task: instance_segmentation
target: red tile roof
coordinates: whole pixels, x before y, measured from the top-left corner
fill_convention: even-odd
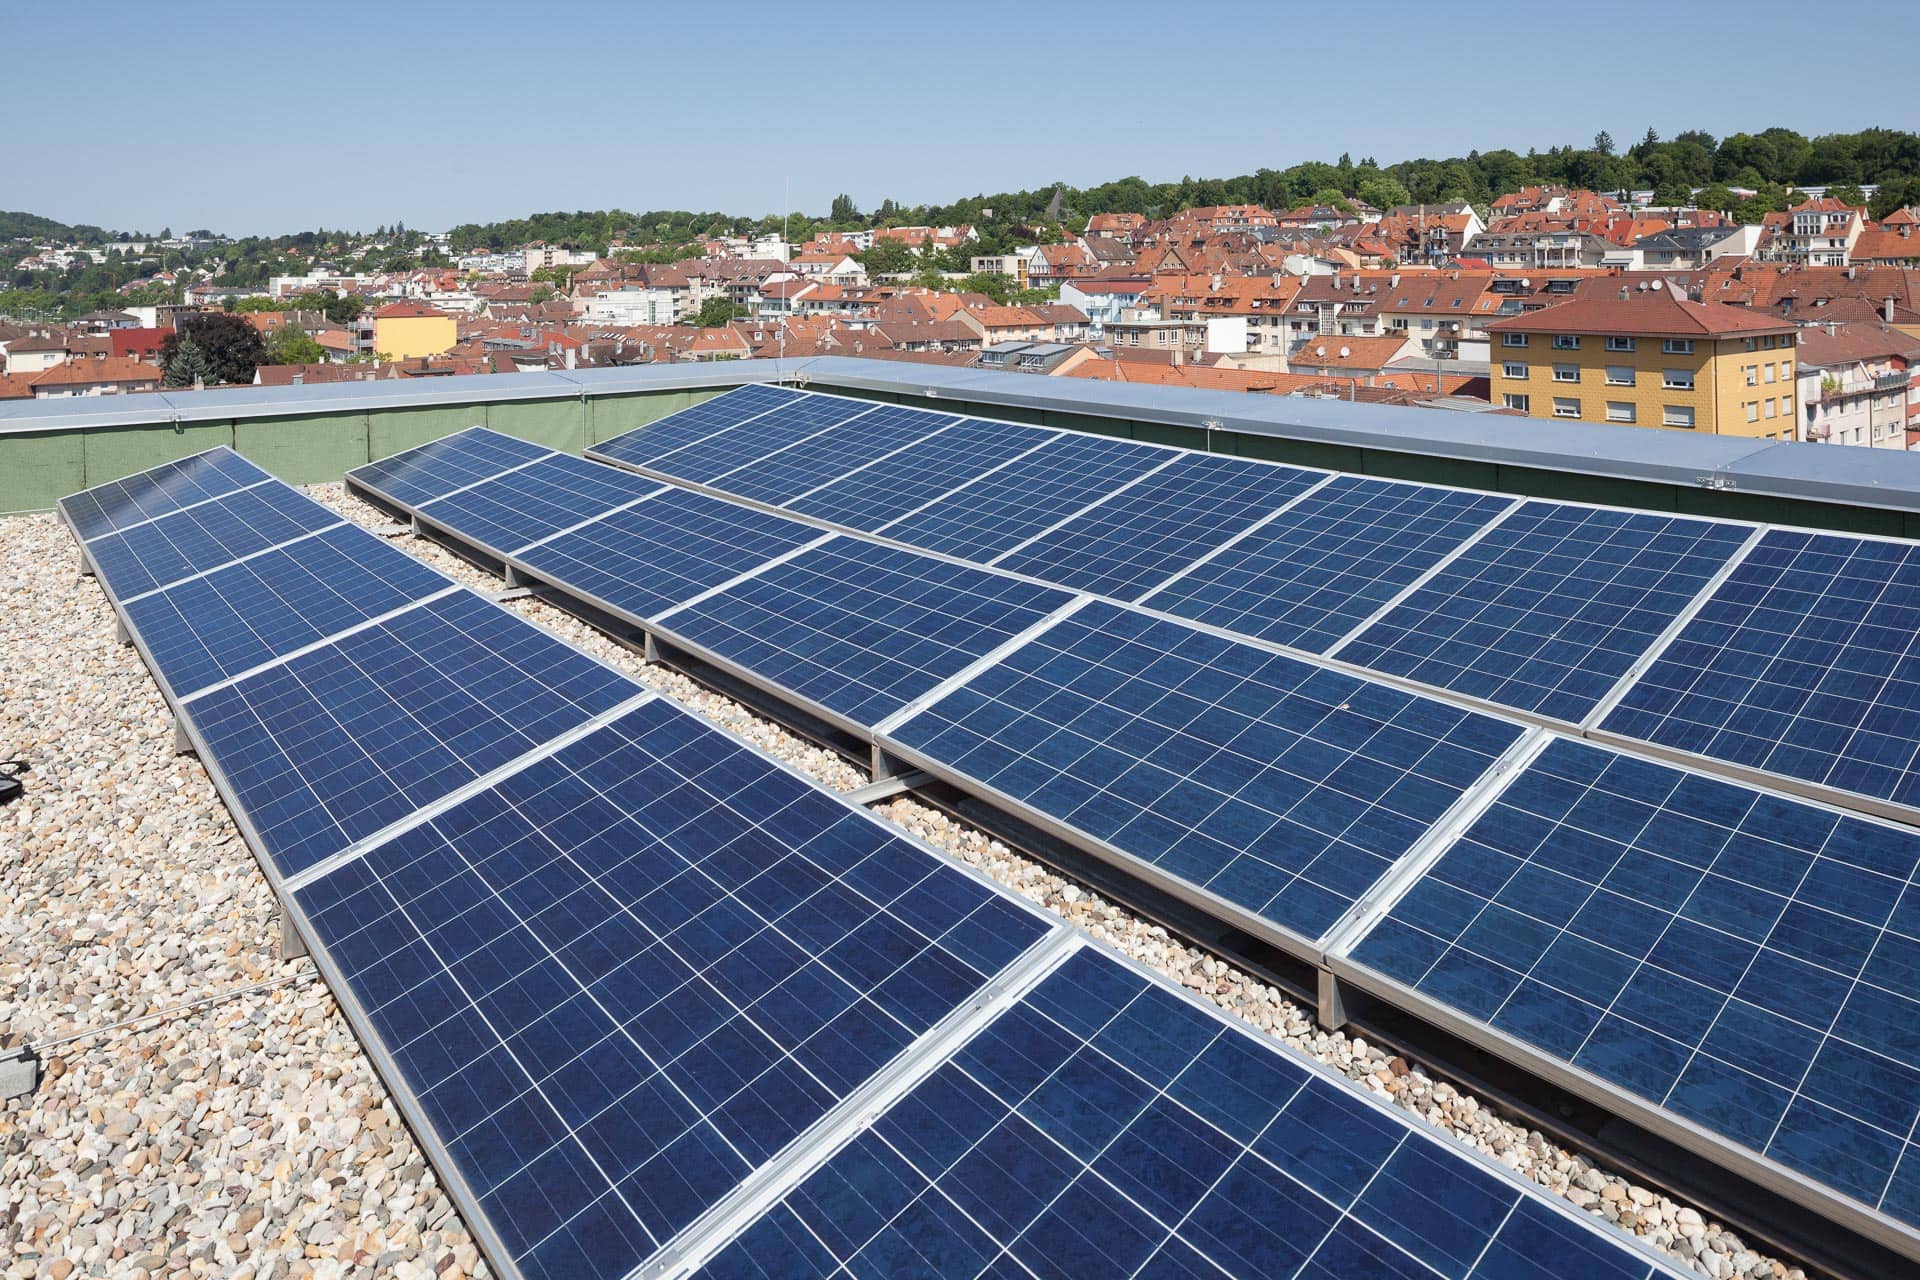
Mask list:
[[[1627,297],[1586,296],[1513,317],[1490,322],[1485,326],[1490,333],[1546,333],[1707,338],[1793,332],[1797,326],[1772,316],[1757,314],[1749,309],[1718,304],[1685,301],[1664,287],[1629,291]]]

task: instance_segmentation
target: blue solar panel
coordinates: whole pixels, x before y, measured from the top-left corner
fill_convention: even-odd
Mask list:
[[[1140,602],[1150,607],[1283,644],[1323,653],[1510,505],[1511,499],[1459,490],[1341,475],[1299,501],[1237,543]]]
[[[516,616],[467,591],[435,600],[188,702],[189,716],[227,780],[231,803],[244,813],[257,836],[261,852],[283,876],[291,876],[639,692],[637,685]]]
[[[419,514],[482,548],[504,555],[659,490],[661,484],[634,474],[567,455],[556,454],[455,494],[420,505]]]
[[[526,1277],[623,1277],[936,1023],[969,1002],[1050,928],[1044,918],[670,705],[656,700],[301,889],[297,899],[431,1127]]]
[[[890,547],[836,537],[661,620],[675,635],[866,728],[875,724],[1071,600],[1068,592]]]
[[[83,541],[174,511],[189,504],[204,501],[268,479],[267,473],[225,446],[204,452],[63,498],[61,505],[70,526]]]
[[[532,574],[636,619],[647,620],[803,544],[827,535],[813,526],[690,491],[673,489],[514,556],[514,561]]]
[[[789,509],[866,532],[874,531],[1041,444],[1058,437],[1059,432],[1015,424],[963,418],[948,429],[905,448],[798,499],[785,503]]]
[[[1322,474],[1266,463],[1204,455],[1188,455],[993,563],[1006,569],[1125,600],[1137,598],[1322,479]]]
[[[274,484],[239,491],[90,542],[86,551],[113,596],[122,601],[342,521],[328,509],[284,485]]]
[[[1431,827],[1520,735],[1520,727],[1107,604],[1094,603],[1067,618],[888,734],[890,741],[1156,869],[1214,894],[1301,937],[1318,938]]]
[[[1595,708],[1753,533],[1750,526],[1536,501],[1524,505],[1415,590],[1367,630],[1334,652],[1342,660],[1576,724]]]
[[[917,1276],[1186,1280],[1225,1276],[1313,1280],[1558,1277],[1645,1280],[1657,1266],[1624,1237],[1548,1202],[1520,1182],[1391,1110],[1096,950],[1078,952],[753,1224],[698,1273],[706,1280],[749,1280]]]
[[[414,507],[514,467],[549,454],[553,451],[483,427],[474,427],[347,472],[347,479],[406,507]]]
[[[873,402],[809,394],[784,407],[717,432],[661,456],[649,459],[644,465],[651,471],[696,483],[708,482],[830,427],[836,426],[879,407]],[[606,453],[606,446],[599,446],[596,453]],[[625,462],[616,453],[606,455]]]
[[[714,484],[730,493],[772,504],[781,503],[828,483],[883,454],[924,439],[961,420],[953,416],[883,404],[846,423],[800,441],[718,478]]]
[[[1560,738],[1523,772],[1352,952],[1354,959],[1474,1018],[1909,1224],[1920,1225],[1920,1067],[1920,833],[1854,817]]]
[[[1773,529],[1767,533],[1604,720],[1604,729],[1661,745],[1912,807],[1920,807],[1920,572],[1920,548],[1912,544]]]
[[[802,393],[771,385],[748,384],[593,446],[589,453],[634,466],[644,466],[669,453],[712,436],[768,410],[793,405],[807,398]]]
[[[124,605],[160,677],[178,698],[451,586],[449,579],[356,527],[342,525]]]
[[[1001,554],[1148,471],[1179,456],[1167,450],[1096,436],[1066,434],[879,530],[885,537],[963,558],[984,561]]]

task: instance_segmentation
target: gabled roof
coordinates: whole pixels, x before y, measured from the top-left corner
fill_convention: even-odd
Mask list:
[[[1626,297],[1587,296],[1486,324],[1488,332],[1542,333],[1707,338],[1794,332],[1797,326],[1773,316],[1758,314],[1747,308],[1681,300],[1665,287],[1629,290]]]

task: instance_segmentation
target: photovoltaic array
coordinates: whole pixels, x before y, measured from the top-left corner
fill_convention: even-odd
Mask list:
[[[75,534],[372,1058],[500,1274],[547,1278],[680,1273],[895,1274],[937,1262],[945,1275],[1111,1274],[1115,1264],[1165,1274],[1324,1276],[1352,1271],[1493,1278],[1551,1264],[1570,1277],[1678,1275],[1627,1239],[1120,960],[1008,894],[524,621],[347,524],[277,528],[247,513],[299,509],[278,481],[213,492],[234,461],[219,451],[62,504]],[[829,596],[829,583],[870,568],[907,596],[932,589],[906,557],[973,575],[957,605],[921,598],[893,626],[923,633],[899,680],[944,682],[966,654],[1047,621],[1065,592],[802,527],[782,544],[778,517],[738,507],[745,529],[711,537],[715,556],[765,538],[763,563],[794,567],[832,629],[875,623],[874,599]],[[544,550],[575,536],[566,516],[622,520],[659,505],[660,529],[681,528],[683,492],[608,492],[556,465],[553,493],[524,491],[532,525],[505,520],[514,503],[461,504],[483,484],[549,462],[471,435],[381,467],[380,480],[500,541]],[[140,528],[183,516],[222,534],[128,548],[112,573],[95,554]],[[721,599],[684,577],[701,555],[683,543],[678,604]]]

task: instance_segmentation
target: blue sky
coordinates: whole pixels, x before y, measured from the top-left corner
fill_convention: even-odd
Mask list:
[[[1813,20],[1805,5],[1768,0],[1671,2],[1300,5],[1269,0],[1093,5],[868,3],[545,4],[390,0],[379,6],[203,3],[175,13],[142,3],[41,4],[7,6],[10,157],[0,207],[128,229],[208,227],[237,234],[400,222],[426,229],[564,207],[775,212],[789,180],[795,207],[820,211],[843,189],[866,208],[1062,182],[1221,176],[1349,153],[1382,161],[1587,142],[1603,127],[1625,146],[1652,124],[1665,135],[1695,126],[1718,134],[1779,124],[1811,134],[1876,125],[1920,129],[1909,57],[1920,30],[1920,3],[1868,0]]]

